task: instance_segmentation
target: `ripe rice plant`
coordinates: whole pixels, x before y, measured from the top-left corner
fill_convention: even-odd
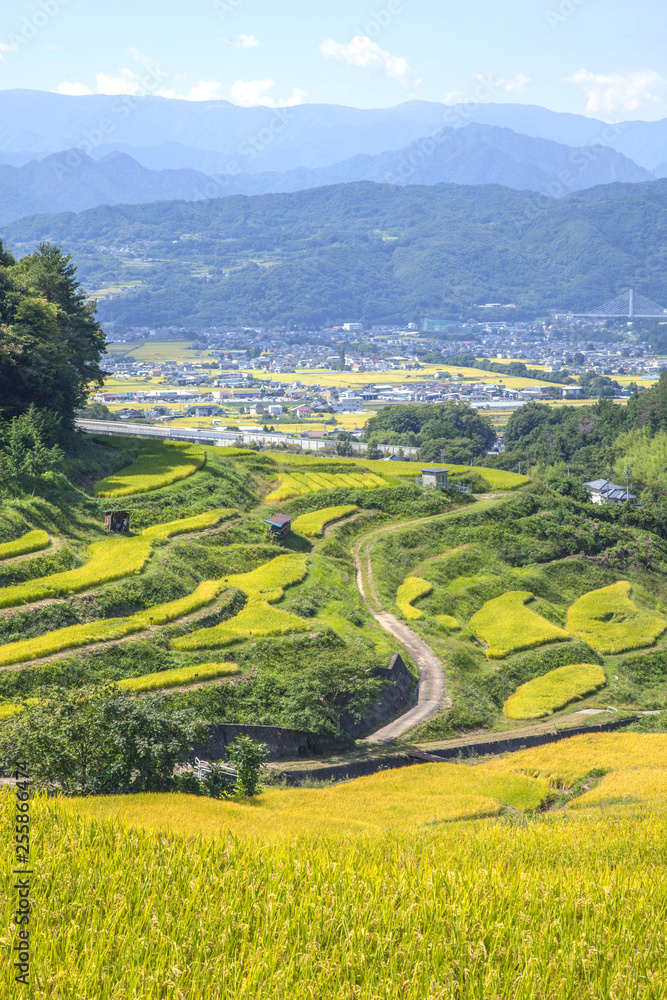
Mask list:
[[[233,663],[207,663],[187,667],[173,669],[118,681],[118,687],[125,691],[135,693],[184,686],[235,674],[239,672],[238,664]]]
[[[150,537],[171,537],[185,533],[198,531],[214,527],[224,519],[229,518],[238,512],[232,508],[219,508],[202,514],[150,527],[143,530],[142,535]]]
[[[42,550],[50,544],[50,538],[47,532],[42,530],[32,530],[24,535],[20,538],[10,542],[0,544],[0,560],[3,560]]]
[[[214,627],[200,630],[172,641],[173,648],[190,650],[205,648],[218,648],[249,637],[285,634],[308,629],[308,622],[292,614],[269,606],[283,598],[284,587],[301,582],[307,573],[307,557],[301,554],[280,556],[248,573],[230,576],[224,581],[226,585],[240,589],[248,595],[248,602],[241,612],[233,618]]]
[[[613,770],[663,768],[667,759],[667,734],[648,734],[617,732],[601,733],[592,731],[589,735],[579,735],[555,744],[539,746],[517,752],[489,764],[493,769],[503,773],[508,772],[526,774],[546,779],[553,785],[569,786],[596,768]]]
[[[503,711],[508,718],[520,720],[545,717],[573,701],[577,700],[597,690],[606,684],[606,676],[602,667],[595,664],[576,664],[561,667],[521,685],[517,690],[504,704]]]
[[[286,634],[304,631],[311,627],[308,621],[288,612],[275,608],[266,600],[257,598],[249,600],[240,613],[233,618],[216,626],[199,630],[173,640],[170,646],[179,650],[192,650],[221,648],[251,638]]]
[[[372,489],[389,486],[387,481],[378,475],[345,473],[295,473],[289,475],[281,473],[281,485],[265,497],[265,502],[271,503],[314,492],[332,489]]]
[[[489,601],[473,616],[468,625],[475,636],[489,645],[485,655],[492,659],[499,659],[521,650],[530,649],[547,643],[570,640],[570,634],[525,606],[533,597],[532,593],[525,591],[512,591]]]
[[[444,614],[434,616],[437,622],[448,632],[458,631],[460,629],[460,625],[458,621],[455,617]]]
[[[293,530],[309,538],[320,536],[327,525],[357,511],[358,507],[354,505],[343,505],[336,507],[330,507],[299,516],[293,523]]]
[[[127,467],[95,484],[95,496],[109,498],[128,496],[148,492],[165,487],[188,477],[201,468],[205,461],[205,450],[200,446],[187,443],[148,442],[136,441],[136,448],[139,452],[135,461]]]
[[[628,581],[619,581],[613,585],[585,594],[572,605],[568,613],[567,628],[572,635],[579,636],[594,649],[604,654],[619,653],[652,645],[667,627],[664,619],[656,615],[640,610],[630,598],[631,586]]]
[[[407,576],[397,591],[396,603],[403,616],[409,620],[417,620],[424,617],[422,611],[413,607],[412,602],[430,593],[433,585],[421,577]]]
[[[27,581],[0,589],[0,608],[6,608],[55,597],[81,592],[141,571],[151,554],[153,542],[149,537],[138,536],[134,537],[114,537],[93,543],[89,548],[90,561],[82,567]]]
[[[599,784],[571,802],[568,808],[578,810],[636,803],[646,804],[658,801],[667,802],[667,767],[654,767],[652,768],[634,768],[615,770],[605,775]]]
[[[31,805],[35,855],[52,878],[40,899],[40,934],[35,937],[31,971],[48,1000],[117,1000],[225,1000],[348,999],[455,1000],[571,1000],[579,997],[654,1000],[663,996],[667,970],[662,927],[667,886],[667,806],[651,790],[664,788],[667,739],[635,734],[593,734],[473,766],[442,764],[399,769],[320,789],[270,789],[248,803],[160,793],[77,799],[35,797]],[[585,756],[585,770],[607,766],[613,744],[620,775],[608,775],[598,787],[570,804],[567,816],[529,815],[517,822],[495,816],[500,804],[533,811],[549,792],[547,781],[520,773],[538,755],[554,763]],[[0,793],[0,821],[7,830],[14,824],[15,798],[9,790]],[[16,898],[9,891],[0,896],[0,922],[11,928]],[[647,805],[603,809],[610,798],[648,795]],[[6,870],[11,870],[11,840],[0,840]],[[72,844],[76,844],[76,877],[72,877]],[[647,757],[660,758],[652,775]]]
[[[0,667],[53,655],[69,649],[122,638],[151,627],[165,624],[193,613],[213,601],[226,585],[223,580],[202,582],[191,595],[141,611],[128,618],[115,618],[86,623],[55,630],[31,639],[0,645]]]

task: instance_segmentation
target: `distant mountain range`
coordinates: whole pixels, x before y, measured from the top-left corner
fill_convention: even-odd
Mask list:
[[[96,161],[76,148],[19,166],[0,165],[0,225],[35,214],[83,210],[105,204],[134,204],[175,199],[194,200],[226,195],[289,192],[334,184],[371,180],[382,183],[431,185],[446,182],[472,185],[494,183],[518,190],[531,190],[556,197],[593,186],[615,182],[640,182],[654,179],[653,175],[614,150],[601,145],[577,148],[516,133],[506,128],[472,124],[459,129],[443,128],[432,137],[421,138],[402,149],[374,155],[361,154],[328,167],[293,169],[284,173],[270,172],[210,176],[190,169],[150,170],[126,153],[112,152]]]
[[[332,105],[306,104],[290,108],[240,107],[224,101],[193,102],[149,96],[141,98],[101,95],[73,96],[28,90],[0,90],[0,162],[17,165],[77,146],[98,160],[113,150],[127,153],[149,169],[194,169],[207,174],[228,173],[283,172],[301,167],[315,169],[336,164],[360,154],[375,155],[402,148],[445,127],[462,127],[472,124],[489,125],[575,147],[599,144],[616,150],[649,171],[667,169],[667,119],[653,122],[632,121],[611,125],[587,116],[558,113],[532,105],[483,103],[450,106],[433,102],[411,101],[393,108],[361,109]]]
[[[22,255],[44,239],[56,242],[73,255],[86,288],[101,291],[100,316],[106,322],[128,325],[211,327],[226,324],[318,325],[353,320],[374,322],[418,320],[423,315],[494,317],[493,311],[477,308],[491,301],[505,305],[495,315],[517,318],[547,315],[551,310],[583,312],[631,288],[667,307],[667,271],[664,266],[667,225],[667,179],[639,184],[610,184],[556,198],[495,185],[471,186],[450,184],[397,186],[361,181],[289,193],[94,208],[82,213],[35,216],[2,228],[8,245]]]

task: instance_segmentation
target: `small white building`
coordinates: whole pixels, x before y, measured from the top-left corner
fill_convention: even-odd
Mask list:
[[[447,487],[448,483],[448,470],[442,469],[430,469],[426,470],[421,470],[422,480],[422,487],[434,489],[443,489]]]
[[[631,500],[635,500],[636,496],[628,491],[625,487],[605,479],[597,479],[583,484],[590,490],[591,496],[591,502],[595,504],[611,504],[618,505]]]

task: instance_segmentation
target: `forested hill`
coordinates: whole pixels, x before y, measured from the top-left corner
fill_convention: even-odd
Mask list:
[[[629,288],[667,305],[667,180],[646,183],[606,185],[557,199],[495,186],[442,185],[398,187],[361,182],[286,194],[230,197],[195,203],[172,202],[96,208],[82,213],[31,217],[4,228],[7,244],[22,251],[47,238],[73,254],[85,284],[90,290],[129,284],[137,287],[100,302],[100,317],[130,324],[219,324],[227,322],[320,324],[345,320],[380,321],[412,320],[424,314],[466,315],[475,303],[516,303],[518,315],[543,314],[550,309],[584,311]]]

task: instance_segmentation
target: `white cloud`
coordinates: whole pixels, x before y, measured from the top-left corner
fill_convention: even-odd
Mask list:
[[[530,82],[530,78],[525,76],[522,74],[518,74],[510,80],[503,80],[499,82],[503,85],[506,92],[512,92],[520,94],[524,93],[526,85]]]
[[[77,96],[88,95],[92,93],[91,89],[86,85],[82,83],[72,83],[65,81],[57,86],[56,91],[57,93],[71,96]]]
[[[273,96],[272,91],[276,84],[273,79],[248,81],[238,80],[229,88],[228,98],[232,103],[247,107],[260,105],[270,107],[288,107],[302,104],[304,99],[307,95],[305,91],[294,87],[290,97],[280,99]]]
[[[226,43],[237,49],[246,49],[246,50],[264,47],[265,43],[253,35],[241,34],[235,39],[221,39]]]
[[[321,53],[328,58],[335,58],[350,65],[365,68],[380,69],[388,77],[396,80],[406,89],[418,82],[414,80],[414,75],[405,58],[396,56],[382,49],[370,37],[357,35],[346,45],[339,43],[332,39],[326,39],[320,46]]]
[[[614,116],[620,113],[637,110],[643,107],[663,101],[667,93],[667,80],[654,70],[640,70],[624,73],[596,74],[582,68],[567,80],[583,87],[586,93],[587,101],[586,110],[591,113],[601,113]]]
[[[19,43],[8,43],[0,42],[0,61],[4,61],[4,57],[2,53],[7,52],[15,52],[19,50]]]
[[[221,83],[217,81],[200,81],[197,85],[189,89],[186,94],[182,95],[182,99],[186,99],[192,101],[206,101],[219,100],[223,98],[223,87]]]

